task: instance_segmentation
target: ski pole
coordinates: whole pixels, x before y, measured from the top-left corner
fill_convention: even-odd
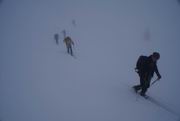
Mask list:
[[[155,80],[151,83],[151,86],[157,82],[159,80],[157,79]]]
[[[77,58],[76,55],[76,48],[73,44],[73,55],[76,59]]]

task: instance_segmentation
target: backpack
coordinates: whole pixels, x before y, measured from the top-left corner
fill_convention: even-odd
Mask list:
[[[142,70],[146,60],[146,56],[140,56],[137,61],[136,65],[136,69],[140,70],[138,71]]]

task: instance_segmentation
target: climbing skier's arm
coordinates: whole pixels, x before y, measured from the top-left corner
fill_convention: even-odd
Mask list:
[[[155,72],[158,77],[158,80],[161,79],[161,76],[158,70],[157,65],[155,65]]]

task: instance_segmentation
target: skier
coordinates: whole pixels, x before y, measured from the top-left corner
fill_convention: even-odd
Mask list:
[[[59,34],[55,33],[57,34],[54,34],[54,38],[56,42],[57,46],[59,43]]]
[[[140,84],[138,85],[133,86],[134,89],[136,93],[140,90],[141,90],[140,95],[144,97],[146,97],[146,94],[147,90],[150,86],[151,78],[153,77],[154,73],[155,72],[158,77],[157,80],[161,79],[161,76],[158,70],[157,65],[157,61],[159,60],[160,56],[161,55],[157,52],[154,52],[153,54],[148,57],[146,56],[140,56],[137,62],[135,70],[138,74],[140,78]]]
[[[66,45],[68,54],[72,54],[70,55],[73,56],[72,45],[74,46],[74,41],[73,43],[72,39],[68,36],[64,38],[64,42]]]

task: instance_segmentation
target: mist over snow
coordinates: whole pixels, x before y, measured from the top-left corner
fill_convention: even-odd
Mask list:
[[[180,103],[179,88],[180,82],[179,78],[180,58],[179,54],[180,50],[180,5],[178,0],[80,0],[0,0],[0,121],[180,121]],[[159,52],[162,56],[158,62],[158,66],[162,79],[149,88],[147,94],[155,99],[155,103],[146,100],[141,97],[134,94],[131,87],[139,83],[139,78],[137,74],[134,70],[137,60],[140,55],[144,55],[148,56],[155,51]],[[65,45],[63,42],[64,37],[63,30],[65,30],[67,35],[71,37],[75,44],[73,48],[75,58],[67,54]],[[57,45],[53,35],[59,33],[59,45]],[[152,80],[156,80],[156,74]]]

